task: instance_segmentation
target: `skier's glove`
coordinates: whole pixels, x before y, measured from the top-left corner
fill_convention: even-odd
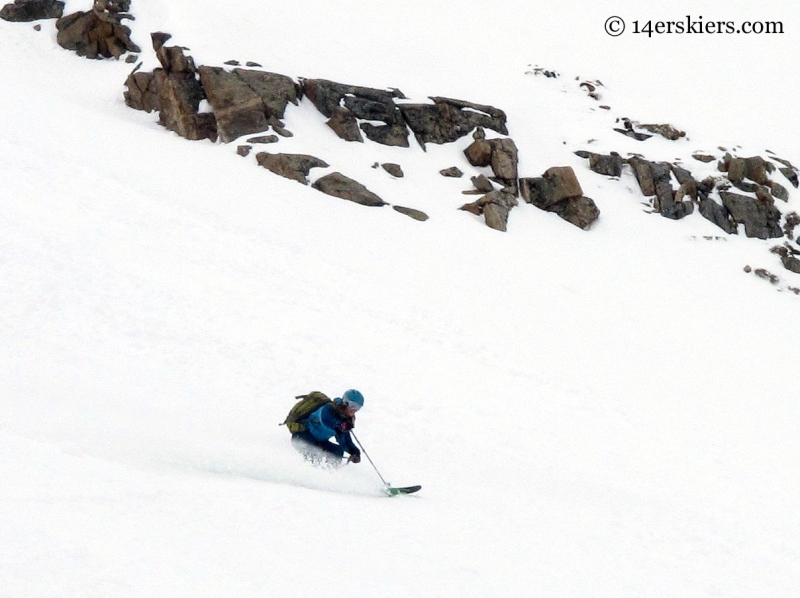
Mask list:
[[[341,423],[336,429],[339,433],[343,433],[353,429],[353,422],[351,421],[346,420]]]
[[[351,454],[347,462],[351,462],[356,464],[361,462],[361,458],[360,454],[356,453],[355,454]]]

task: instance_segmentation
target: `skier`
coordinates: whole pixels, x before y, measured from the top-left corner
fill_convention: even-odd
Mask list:
[[[352,439],[350,431],[354,426],[356,412],[364,405],[364,397],[358,390],[349,389],[341,397],[329,402],[314,410],[306,417],[297,421],[301,430],[292,432],[291,442],[294,447],[309,460],[330,465],[340,464],[345,452],[349,454],[348,462],[357,463],[361,462],[361,452]],[[329,441],[334,436],[337,443]]]

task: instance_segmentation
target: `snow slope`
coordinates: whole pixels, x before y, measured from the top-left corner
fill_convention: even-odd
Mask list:
[[[513,210],[505,235],[458,209],[468,182],[441,178],[437,171],[454,164],[475,175],[461,154],[469,138],[449,146],[402,149],[338,141],[307,101],[288,110],[286,124],[296,135],[276,147],[317,155],[391,202],[423,210],[432,217],[425,223],[331,198],[265,171],[227,145],[182,140],[122,103],[122,86],[131,64],[83,60],[55,46],[55,26],[0,23],[0,395],[0,597],[82,596],[436,596],[791,597],[800,585],[799,420],[792,352],[800,331],[798,298],[742,272],[744,265],[770,268],[797,287],[764,242],[739,236],[707,241],[722,232],[697,214],[677,223],[646,212],[631,173],[616,182],[590,172],[574,150],[645,152],[649,159],[681,159],[701,174],[690,152],[740,145],[740,156],[774,151],[798,164],[800,151],[788,123],[796,116],[797,83],[789,78],[798,10],[776,3],[704,2],[705,18],[784,20],[787,34],[769,37],[607,37],[601,26],[612,13],[634,20],[677,18],[699,10],[678,4],[564,3],[538,7],[511,3],[364,3],[299,0],[287,10],[241,0],[234,11],[210,0],[135,2],[133,31],[147,69],[156,65],[147,43],[149,31],[166,30],[202,64],[254,60],[279,73],[401,89],[412,100],[441,95],[496,105],[507,112],[525,176],[537,176],[552,165],[571,165],[603,214],[589,233],[525,204]],[[419,495],[382,499],[378,476],[367,462],[332,473],[307,467],[278,426],[296,395],[317,388],[333,395],[356,386],[367,396],[356,432],[385,478],[398,485],[421,483]],[[634,142],[610,130],[621,116],[674,124],[688,131],[690,140]],[[581,93],[574,78],[601,79],[607,112]],[[403,180],[371,167],[375,161],[401,163]],[[558,70],[558,80],[525,74],[533,65]],[[495,40],[510,37],[491,52],[475,36]],[[785,210],[798,209],[794,188]],[[70,0],[66,12],[88,8]]]

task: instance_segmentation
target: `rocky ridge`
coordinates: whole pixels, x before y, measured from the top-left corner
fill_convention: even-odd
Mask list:
[[[320,79],[294,78],[262,69],[258,63],[230,61],[223,66],[196,65],[184,48],[166,45],[171,36],[162,32],[151,33],[151,44],[161,67],[145,73],[138,64],[125,81],[124,101],[132,108],[158,114],[158,123],[186,139],[230,143],[254,134],[235,149],[241,156],[249,156],[253,144],[277,143],[292,134],[283,122],[287,108],[308,100],[327,120],[326,124],[343,141],[410,148],[411,138],[424,149],[427,144],[450,144],[472,133],[473,140],[462,154],[470,165],[485,172],[472,178],[473,188],[463,192],[481,196],[460,209],[482,217],[489,227],[506,232],[511,211],[522,200],[587,231],[601,214],[594,200],[584,195],[575,171],[569,166],[553,166],[539,176],[520,176],[519,150],[508,132],[506,112],[492,106],[432,95],[427,102],[410,102],[399,89],[378,89]],[[741,157],[720,147],[721,155],[697,151],[691,156],[702,165],[716,163],[716,174],[698,179],[685,163],[648,160],[643,154],[597,153],[582,149],[574,152],[587,161],[587,170],[616,180],[632,174],[651,212],[675,221],[697,212],[729,235],[739,234],[758,239],[786,239],[771,250],[787,270],[800,274],[800,249],[792,235],[800,219],[796,212],[780,208],[798,187],[798,170],[791,162],[775,155]],[[0,19],[25,22],[55,17],[58,44],[88,58],[123,58],[133,63],[141,50],[130,38],[130,29],[121,22],[130,18],[130,0],[95,0],[90,10],[63,16],[64,3],[53,0],[16,0],[0,9]],[[361,184],[337,171],[309,181],[312,169],[330,167],[326,161],[313,155],[257,152],[255,163],[276,174],[300,182],[329,195],[373,207],[391,205]],[[685,144],[686,133],[669,124],[644,124],[622,117],[613,130],[642,144],[654,136]],[[578,88],[594,101],[601,102],[602,82],[579,80]],[[394,210],[422,222],[428,218],[422,211],[395,205]],[[383,168],[396,179],[404,176],[400,164],[383,164]],[[536,67],[529,74],[555,79],[561,76],[556,72]],[[461,177],[464,173],[456,166],[441,170],[441,176]],[[775,283],[778,276],[761,276]]]

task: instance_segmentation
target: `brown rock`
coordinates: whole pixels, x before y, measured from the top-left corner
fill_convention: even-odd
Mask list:
[[[266,152],[261,152],[256,155],[257,162],[263,167],[278,175],[294,180],[306,185],[308,184],[308,176],[311,169],[319,167],[325,168],[329,166],[326,162],[310,155],[298,154],[270,154]]]
[[[312,187],[329,195],[344,199],[367,206],[379,207],[387,204],[378,196],[370,191],[363,185],[353,180],[338,172],[334,172],[319,179],[312,184]]]

